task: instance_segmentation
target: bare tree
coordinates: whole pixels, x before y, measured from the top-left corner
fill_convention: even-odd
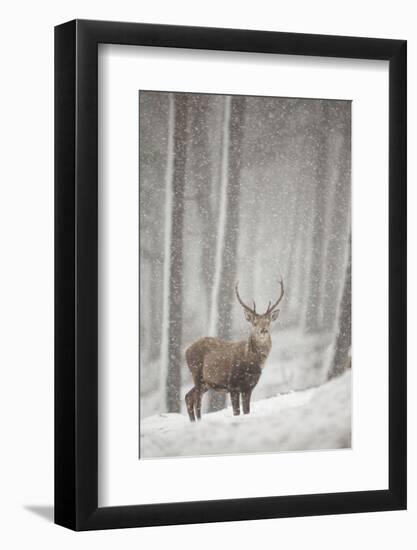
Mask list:
[[[210,124],[208,119],[210,102],[210,95],[192,95],[190,99],[190,130],[189,135],[191,146],[188,154],[189,170],[192,177],[192,188],[196,203],[201,225],[201,263],[200,272],[206,293],[207,311],[210,311],[210,304],[214,272],[214,257],[216,233],[213,229],[215,225],[215,214],[211,200],[212,180],[212,172],[210,158],[210,147],[208,129]]]
[[[141,365],[151,364],[153,368],[141,369],[141,391],[151,393],[155,392],[159,388],[160,374],[157,367],[161,349],[162,324],[163,274],[163,266],[164,228],[158,217],[164,199],[165,191],[164,171],[167,148],[168,120],[167,113],[169,100],[166,94],[162,98],[160,94],[152,92],[139,92],[140,132],[139,138],[142,145],[146,143],[146,147],[139,147],[140,165],[139,202],[140,206],[140,313],[141,317],[140,331]]]
[[[143,246],[141,252],[142,265],[141,266],[141,305],[142,317],[147,322],[141,322],[140,326],[141,344],[148,352],[146,359],[151,362],[155,361],[159,356],[161,344],[161,310],[162,306],[161,293],[161,269],[156,269],[163,264],[158,241],[155,231],[151,231],[147,238],[152,245],[149,249]],[[140,230],[145,230],[142,226]]]
[[[210,313],[209,318],[209,336],[216,336],[218,328],[218,298],[221,281],[223,256],[223,251],[225,239],[227,211],[227,200],[229,149],[229,129],[231,113],[231,98],[227,95],[224,99],[224,111],[221,143],[222,141],[221,160],[219,198],[217,225],[217,236],[216,240],[214,264],[215,266],[213,278]]]
[[[306,314],[306,323],[305,327],[307,332],[318,332],[320,329],[320,308],[322,296],[323,259],[324,255],[326,234],[325,228],[327,180],[328,176],[327,171],[329,143],[327,120],[329,106],[327,102],[317,101],[317,107],[318,111],[317,118],[309,136],[311,146],[316,155],[313,178],[314,184],[314,197],[312,206],[313,210],[313,221],[311,245],[311,262],[308,299]]]
[[[329,331],[333,330],[337,319],[338,298],[341,286],[340,281],[344,274],[343,269],[346,256],[346,245],[349,228],[351,193],[351,144],[350,121],[350,104],[346,102],[343,109],[335,109],[337,114],[334,118],[331,130],[332,140],[332,149],[330,158],[332,159],[332,177],[330,198],[328,207],[329,211],[326,230],[327,237],[326,242],[325,267],[322,306],[322,325],[324,330]]]
[[[245,109],[245,98],[241,96],[234,96],[231,100],[229,155],[227,197],[227,214],[225,238],[223,251],[222,272],[220,290],[218,297],[218,334],[220,338],[231,339],[232,323],[233,290],[236,278],[238,236],[239,232],[239,215],[241,156],[241,150],[243,138],[243,128]]]
[[[233,291],[236,278],[239,219],[239,210],[241,167],[241,152],[243,137],[243,127],[245,111],[245,98],[241,96],[226,97],[225,116],[225,133],[228,132],[228,136],[224,136],[223,153],[224,172],[223,177],[223,217],[221,221],[223,229],[218,238],[218,258],[219,264],[217,268],[217,287],[213,293],[213,298],[216,302],[213,309],[216,313],[211,324],[211,331],[221,338],[230,341],[232,333]],[[212,393],[210,397],[210,410],[219,410],[225,407],[225,395]]]
[[[338,322],[338,330],[336,338],[334,352],[331,365],[329,370],[328,377],[330,379],[340,374],[350,366],[351,332],[351,238],[349,235],[348,248],[348,255],[344,282],[339,309]]]
[[[165,394],[166,408],[168,412],[180,412],[181,405],[180,400],[182,354],[183,282],[183,237],[184,197],[187,132],[187,108],[188,98],[187,94],[177,94],[170,94],[170,134],[167,166],[166,215],[166,221],[167,227],[165,249],[164,298],[164,318],[165,322],[161,358],[166,376]]]

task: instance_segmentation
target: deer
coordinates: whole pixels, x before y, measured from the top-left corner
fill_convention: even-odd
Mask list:
[[[252,308],[244,303],[239,294],[237,281],[235,288],[236,299],[243,309],[244,317],[250,324],[250,332],[247,340],[235,341],[228,341],[215,337],[203,337],[192,344],[186,349],[185,354],[187,365],[191,373],[194,385],[184,398],[190,421],[201,420],[201,411],[202,397],[209,389],[230,394],[233,412],[235,416],[240,415],[240,401],[242,401],[243,414],[250,414],[250,403],[252,392],[259,380],[272,346],[270,331],[270,325],[278,318],[280,311],[278,307],[284,295],[284,287],[282,277],[279,282],[280,288],[280,294],[278,298],[272,305],[270,300],[265,313],[257,313],[255,300]]]

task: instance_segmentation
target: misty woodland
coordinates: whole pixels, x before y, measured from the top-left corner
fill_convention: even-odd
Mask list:
[[[271,452],[349,448],[351,443],[351,101],[199,94],[139,91],[140,298],[140,458]]]

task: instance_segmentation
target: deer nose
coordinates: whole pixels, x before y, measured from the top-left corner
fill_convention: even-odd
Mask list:
[[[261,331],[260,331],[262,335],[264,335],[268,334],[268,330],[266,329],[261,329]]]

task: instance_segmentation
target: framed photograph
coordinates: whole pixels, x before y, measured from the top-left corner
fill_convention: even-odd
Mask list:
[[[406,41],[395,40],[77,20],[55,27],[55,523],[76,530],[84,530],[406,509]]]

